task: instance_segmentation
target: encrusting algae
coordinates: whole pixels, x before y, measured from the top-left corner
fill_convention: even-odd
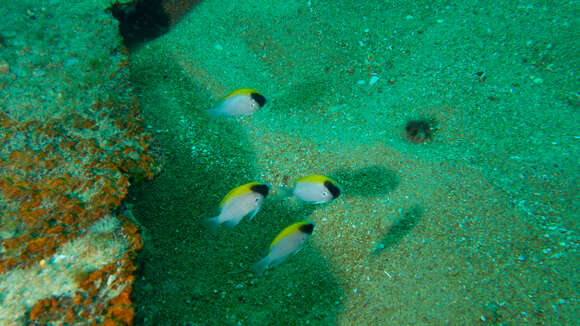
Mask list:
[[[26,22],[27,33],[18,34],[6,42],[6,46],[0,50],[18,53],[18,60],[10,62],[12,70],[0,76],[4,103],[0,112],[0,282],[4,294],[0,300],[0,324],[31,324],[64,323],[87,324],[98,321],[103,324],[128,325],[132,323],[133,311],[129,300],[135,269],[132,260],[142,241],[134,219],[114,213],[127,194],[130,183],[153,178],[160,170],[161,158],[149,145],[152,141],[141,125],[136,100],[130,95],[132,88],[128,81],[127,53],[119,46],[118,32],[102,5],[92,2],[82,2],[73,8],[46,3],[42,13],[58,12],[62,22],[76,21],[77,31],[71,34],[63,25],[57,25],[44,14]],[[30,37],[47,26],[69,44],[63,47],[53,46],[48,48],[40,41]],[[0,9],[8,20],[6,26],[20,26],[18,3],[10,3]],[[76,7],[95,15],[94,19],[78,21]],[[97,234],[91,232],[91,226],[117,221]],[[94,62],[86,53],[108,59]],[[18,73],[30,69],[35,70],[28,74]]]

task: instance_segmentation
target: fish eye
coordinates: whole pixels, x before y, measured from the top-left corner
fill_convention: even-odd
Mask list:
[[[322,194],[325,198],[326,197],[328,196],[328,192],[327,191],[323,191]]]

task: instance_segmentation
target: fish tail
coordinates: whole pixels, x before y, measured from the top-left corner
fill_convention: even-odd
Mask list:
[[[217,114],[214,110],[216,109],[208,109],[210,110],[206,110],[206,114],[207,113],[209,117],[209,121],[213,123],[217,118],[218,115]]]
[[[268,197],[274,200],[284,200],[288,198],[293,196],[293,188],[285,186],[281,186],[279,191],[275,194],[271,195]]]
[[[210,119],[210,121],[214,121],[221,116],[227,115],[226,113],[225,115],[223,108],[224,108],[223,103],[209,109],[206,109],[206,113],[209,115]]]
[[[219,227],[219,217],[220,216],[206,219],[205,218],[202,222],[202,223],[207,229],[210,234],[215,235],[216,235],[218,227]]]
[[[283,256],[285,257],[281,257],[272,261],[273,262],[270,262],[269,266],[273,267],[278,265],[285,261],[285,260],[287,256]],[[295,254],[298,250],[297,251],[293,253]]]
[[[251,271],[257,276],[261,276],[267,268],[269,263],[269,256],[266,256],[266,257],[259,261],[255,264],[252,266]]]
[[[290,197],[294,195],[294,189],[293,187],[283,186],[281,189],[281,195],[284,197]]]
[[[232,228],[236,226],[238,223],[238,221],[232,220],[227,220],[229,221],[224,221],[223,225],[229,228]]]

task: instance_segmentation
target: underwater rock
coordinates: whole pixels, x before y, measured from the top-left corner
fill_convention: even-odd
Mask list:
[[[171,26],[174,26],[187,12],[187,11],[200,2],[200,0],[135,0],[121,3],[117,1],[110,8],[113,15],[119,22],[119,30],[124,39],[125,45],[130,46],[147,41],[152,40],[168,32]]]
[[[0,8],[7,27],[28,32],[12,35],[0,49],[0,57],[5,59],[11,69],[0,76],[3,104],[0,114],[0,271],[0,324],[87,324],[95,322],[122,325],[132,324],[133,310],[129,297],[132,289],[134,265],[132,260],[142,244],[139,230],[129,211],[121,213],[119,208],[132,180],[151,179],[160,171],[160,157],[150,148],[151,136],[143,131],[129,79],[127,52],[123,47],[113,17],[105,11],[107,1],[85,1],[69,6],[41,1],[10,2]]]

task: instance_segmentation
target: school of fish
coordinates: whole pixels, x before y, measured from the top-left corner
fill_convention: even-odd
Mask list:
[[[219,226],[234,227],[246,216],[250,216],[250,221],[256,216],[269,193],[270,187],[264,183],[256,182],[251,182],[234,188],[226,194],[218,205],[219,215],[202,221],[202,222],[211,234],[216,234]],[[314,224],[307,221],[300,221],[284,228],[274,239],[270,244],[268,254],[262,259],[252,266],[251,270],[255,275],[260,276],[269,268],[280,264],[288,257],[300,251],[314,230]],[[329,177],[321,175],[308,175],[295,180],[292,188],[286,189],[287,194],[295,197],[303,202],[313,204],[321,204],[330,202],[339,197],[341,192],[337,182]],[[266,98],[257,91],[250,88],[243,88],[231,92],[223,98],[217,107],[210,109],[208,113],[214,118],[219,116],[236,117],[254,113],[266,104]]]

